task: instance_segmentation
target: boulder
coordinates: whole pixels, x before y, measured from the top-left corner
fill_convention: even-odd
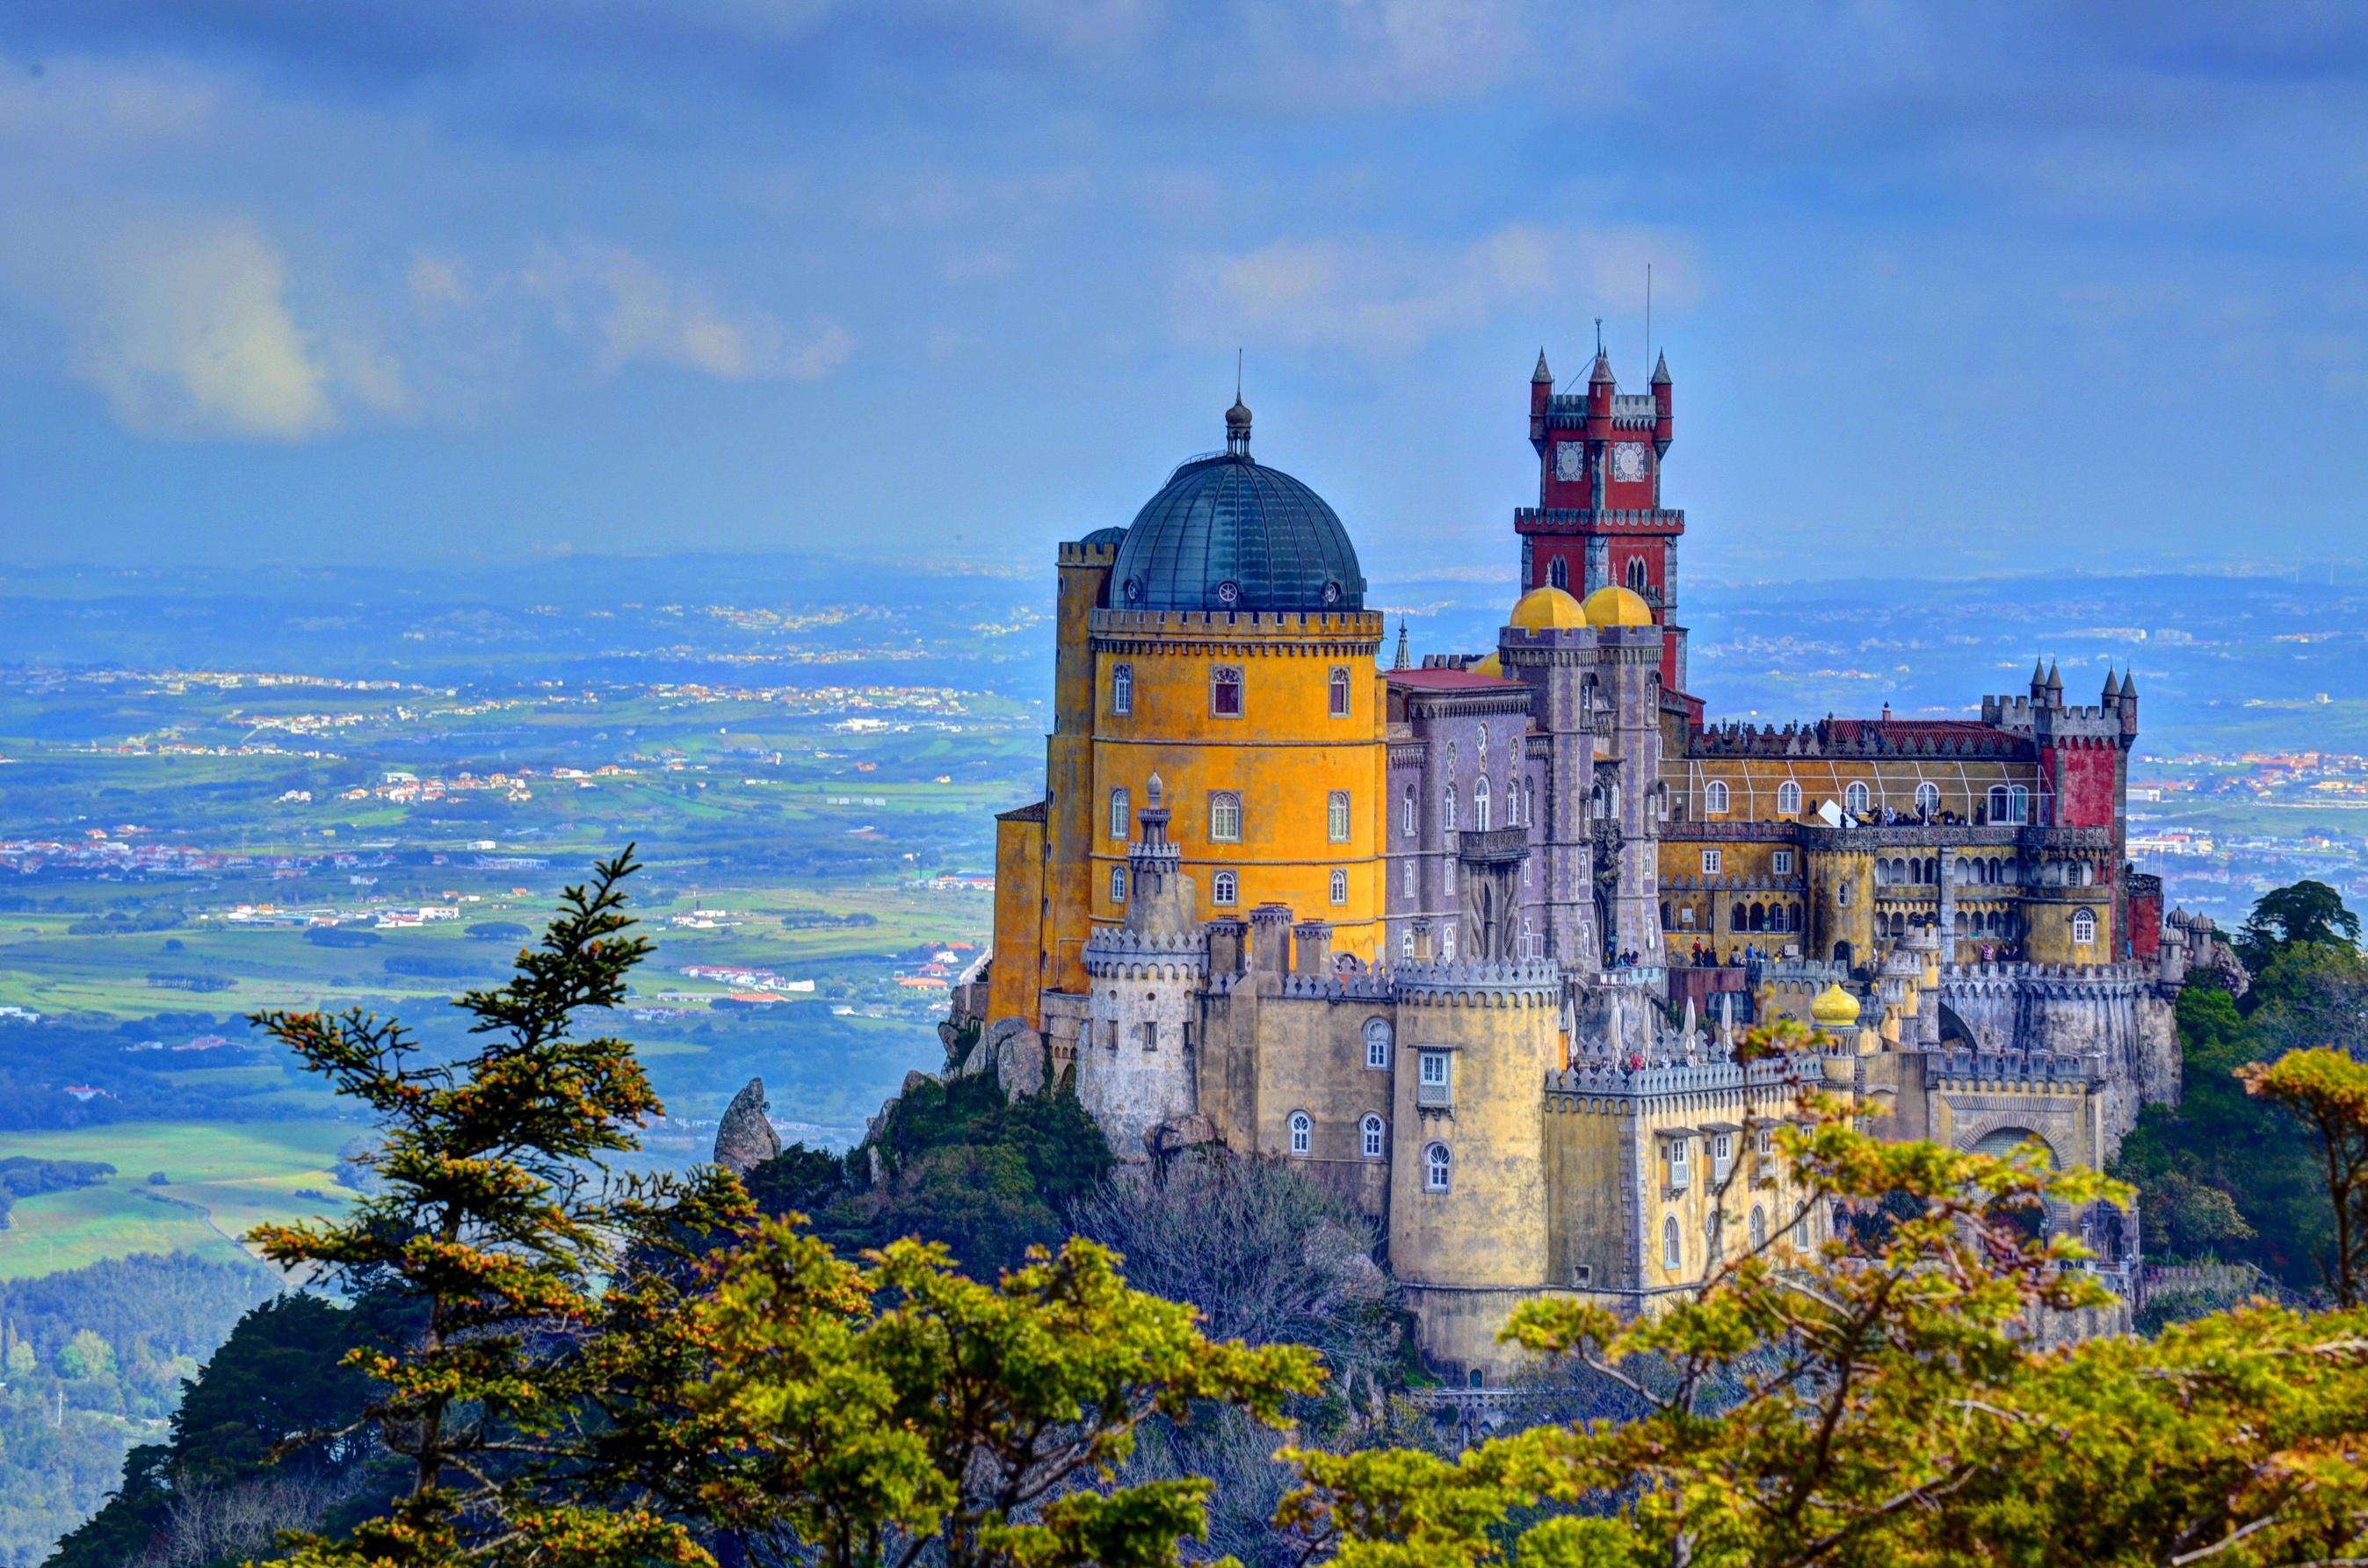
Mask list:
[[[761,1078],[753,1078],[731,1101],[721,1119],[713,1151],[713,1162],[744,1177],[756,1166],[780,1154],[781,1143],[767,1115],[768,1108]]]

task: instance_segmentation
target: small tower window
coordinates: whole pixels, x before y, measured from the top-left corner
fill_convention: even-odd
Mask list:
[[[2093,944],[2096,937],[2096,920],[2092,911],[2082,909],[2075,912],[2071,924],[2072,941],[2075,945],[2087,946]]]
[[[1750,1213],[1748,1226],[1750,1244],[1755,1253],[1766,1247],[1768,1238],[1766,1212],[1763,1207],[1755,1205]]]
[[[1401,957],[1406,960],[1412,960],[1415,955],[1414,935],[1410,927],[1402,932],[1401,948]]]
[[[1721,872],[1723,861],[1723,851],[1718,848],[1706,848],[1702,851],[1702,870],[1706,875],[1715,875]]]
[[[1802,809],[1802,792],[1800,785],[1794,780],[1787,779],[1780,785],[1777,793],[1777,808],[1780,814],[1786,816],[1797,816]]]
[[[1365,1064],[1368,1069],[1385,1070],[1389,1067],[1393,1036],[1391,1026],[1386,1019],[1376,1017],[1368,1020],[1363,1028],[1366,1053]],[[1408,933],[1408,947],[1410,951],[1412,935]]]
[[[1288,1121],[1290,1151],[1294,1156],[1304,1156],[1310,1153],[1312,1145],[1312,1119],[1305,1111],[1293,1111]]]
[[[1453,961],[1456,955],[1456,926],[1450,923],[1441,930],[1441,957],[1443,961]]]
[[[1127,869],[1122,866],[1114,866],[1110,869],[1110,901],[1114,903],[1123,903],[1127,897]]]
[[[1348,901],[1349,881],[1346,869],[1335,868],[1329,874],[1329,901],[1334,905],[1345,905]]]
[[[1867,815],[1871,806],[1871,792],[1864,781],[1853,781],[1847,786],[1845,793],[1845,807],[1850,813],[1856,816]]]
[[[1771,871],[1774,875],[1784,876],[1792,874],[1793,868],[1793,851],[1787,849],[1779,849],[1771,852]]]
[[[1212,898],[1214,904],[1221,906],[1234,906],[1237,902],[1237,878],[1235,872],[1228,870],[1219,870],[1213,875],[1212,886]]]
[[[1568,576],[1567,564],[1565,560],[1557,558],[1549,564],[1548,578],[1550,585],[1559,589],[1568,589]]]
[[[1473,802],[1474,830],[1485,833],[1491,828],[1491,792],[1487,778],[1484,775],[1475,781]]]
[[[1917,786],[1914,796],[1915,807],[1918,812],[1928,818],[1937,815],[1940,810],[1941,792],[1938,785],[1926,780]]]
[[[1403,863],[1403,898],[1410,903],[1417,897],[1417,863],[1410,858]]]
[[[1404,790],[1402,809],[1402,832],[1406,836],[1412,837],[1417,834],[1418,826],[1417,793],[1413,787],[1409,786]]]
[[[1665,1219],[1662,1235],[1663,1266],[1665,1270],[1674,1274],[1681,1271],[1683,1267],[1682,1242],[1680,1228],[1675,1215]]]
[[[1242,810],[1240,795],[1231,791],[1217,791],[1211,794],[1209,809],[1209,836],[1213,843],[1239,843],[1242,834]]]
[[[1113,667],[1111,691],[1111,710],[1114,715],[1123,716],[1132,714],[1133,678],[1131,664],[1120,663]]]
[[[1710,814],[1725,814],[1729,809],[1729,789],[1726,783],[1721,780],[1713,780],[1705,788],[1705,812]]]
[[[1645,561],[1640,556],[1628,562],[1626,570],[1627,586],[1632,590],[1641,595],[1647,591],[1649,584],[1648,569]]]
[[[1455,831],[1457,826],[1458,801],[1456,787],[1451,782],[1443,792],[1441,818],[1443,830],[1450,832]]]
[[[1212,671],[1211,710],[1214,716],[1228,717],[1240,716],[1243,711],[1243,670],[1236,666],[1218,666]]]
[[[1338,844],[1349,842],[1350,835],[1351,809],[1349,790],[1334,790],[1329,792],[1327,801],[1327,834],[1329,842]]]
[[[1429,1192],[1441,1193],[1450,1190],[1451,1165],[1452,1155],[1444,1143],[1433,1142],[1426,1147],[1424,1155],[1425,1166],[1425,1189]]]
[[[1110,790],[1109,835],[1113,840],[1125,841],[1129,838],[1131,817],[1131,801],[1129,788],[1120,787]]]
[[[1329,715],[1334,718],[1348,718],[1350,712],[1350,674],[1346,666],[1333,666],[1329,673]]]
[[[1361,1156],[1366,1159],[1376,1160],[1383,1158],[1385,1148],[1385,1125],[1379,1115],[1368,1113],[1361,1120],[1360,1126]]]

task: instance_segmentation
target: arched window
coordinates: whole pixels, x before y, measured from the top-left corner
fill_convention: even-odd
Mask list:
[[[1548,578],[1550,585],[1557,588],[1567,589],[1568,585],[1567,562],[1557,558],[1549,564]]]
[[[1642,557],[1634,558],[1628,562],[1626,570],[1627,586],[1633,591],[1642,594],[1647,592],[1649,580],[1647,564]]]
[[[1750,1213],[1748,1226],[1750,1245],[1755,1252],[1767,1245],[1767,1222],[1764,1208],[1755,1204]]]
[[[1411,858],[1403,863],[1403,898],[1410,903],[1417,897],[1417,863]]]
[[[1926,780],[1917,786],[1914,796],[1916,809],[1927,817],[1937,815],[1940,810],[1940,790],[1938,785]]]
[[[1871,804],[1871,791],[1863,781],[1853,781],[1847,786],[1845,796],[1845,808],[1851,815],[1863,816],[1868,813]]]
[[[1409,838],[1417,833],[1417,807],[1416,790],[1409,785],[1404,791],[1402,810],[1402,833]]]
[[[1787,779],[1780,785],[1777,793],[1777,808],[1780,814],[1787,816],[1797,816],[1802,809],[1802,790],[1796,781]]]
[[[1533,924],[1530,916],[1524,915],[1521,921],[1520,956],[1525,959],[1540,956],[1535,949],[1535,938]]]
[[[1682,1269],[1683,1262],[1681,1231],[1676,1217],[1672,1215],[1665,1219],[1662,1234],[1663,1267],[1667,1272],[1677,1273]]]
[[[1415,955],[1414,935],[1410,927],[1402,932],[1401,949],[1402,959],[1411,961]]]
[[[1237,902],[1237,875],[1230,870],[1220,870],[1214,873],[1212,885],[1212,899],[1213,903],[1220,906],[1234,906]]]
[[[1369,1069],[1385,1070],[1389,1067],[1393,1039],[1392,1027],[1386,1019],[1376,1017],[1368,1020],[1363,1028],[1365,1047],[1365,1064]],[[1408,946],[1410,950],[1410,933],[1408,933]]]
[[[1329,875],[1329,900],[1333,905],[1344,905],[1348,901],[1349,880],[1346,869],[1334,869]]]
[[[1131,664],[1121,663],[1112,667],[1111,709],[1113,714],[1122,716],[1131,714],[1133,690],[1133,677]]]
[[[1327,805],[1327,839],[1333,843],[1345,843],[1349,840],[1351,811],[1349,790],[1333,790],[1328,793]]]
[[[1433,1142],[1425,1148],[1425,1189],[1431,1192],[1445,1192],[1450,1189],[1451,1153],[1443,1143]]]
[[[1713,780],[1705,787],[1705,812],[1710,814],[1723,814],[1728,812],[1730,797],[1728,785],[1721,780]]]
[[[1451,923],[1443,926],[1440,932],[1441,942],[1440,954],[1442,961],[1452,962],[1455,960],[1456,939],[1456,926]]]
[[[1109,886],[1110,903],[1123,903],[1127,896],[1127,869],[1122,866],[1112,866],[1110,870]]]
[[[1445,831],[1452,832],[1456,830],[1458,809],[1457,790],[1451,782],[1446,788],[1442,799],[1441,824]]]
[[[1350,675],[1346,666],[1334,666],[1329,673],[1329,716],[1336,718],[1349,718],[1350,711]]]
[[[1473,799],[1474,826],[1476,831],[1486,832],[1491,828],[1491,792],[1487,778],[1484,774],[1475,782]]]
[[[1526,824],[1534,824],[1536,820],[1535,813],[1534,785],[1532,781],[1524,780],[1521,790],[1522,798],[1522,821]]]
[[[1241,715],[1243,711],[1243,671],[1237,666],[1218,666],[1212,670],[1211,710],[1213,715],[1229,717]]]
[[[1240,795],[1230,791],[1212,792],[1209,804],[1209,838],[1215,843],[1239,843],[1242,834],[1242,810]]]
[[[1293,1111],[1288,1120],[1290,1151],[1295,1156],[1305,1156],[1310,1153],[1312,1145],[1312,1118],[1304,1111]]]
[[[2096,920],[2093,913],[2086,909],[2079,909],[2074,915],[2071,925],[2072,940],[2075,945],[2086,946],[2093,944],[2096,937]]]
[[[1376,1160],[1383,1157],[1385,1147],[1385,1126],[1380,1115],[1368,1113],[1360,1123],[1360,1153],[1363,1158]]]

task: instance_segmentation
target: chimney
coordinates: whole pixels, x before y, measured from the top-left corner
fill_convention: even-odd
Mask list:
[[[1241,919],[1228,916],[1210,921],[1205,927],[1208,948],[1208,964],[1211,976],[1227,975],[1238,977],[1245,972],[1247,926]]]
[[[1293,959],[1292,972],[1301,977],[1312,979],[1328,979],[1331,973],[1333,928],[1329,922],[1319,919],[1300,921],[1292,926]]]
[[[1250,971],[1260,976],[1271,975],[1279,977],[1289,969],[1289,935],[1292,915],[1289,906],[1269,902],[1255,907],[1249,915],[1251,938]]]

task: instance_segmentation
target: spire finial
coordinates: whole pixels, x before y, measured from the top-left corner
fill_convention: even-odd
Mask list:
[[[1393,668],[1402,670],[1410,667],[1410,656],[1406,619],[1402,616]]]
[[[1229,454],[1247,456],[1252,420],[1251,412],[1242,399],[1242,350],[1237,348],[1236,398],[1225,415],[1226,436],[1226,449]]]

